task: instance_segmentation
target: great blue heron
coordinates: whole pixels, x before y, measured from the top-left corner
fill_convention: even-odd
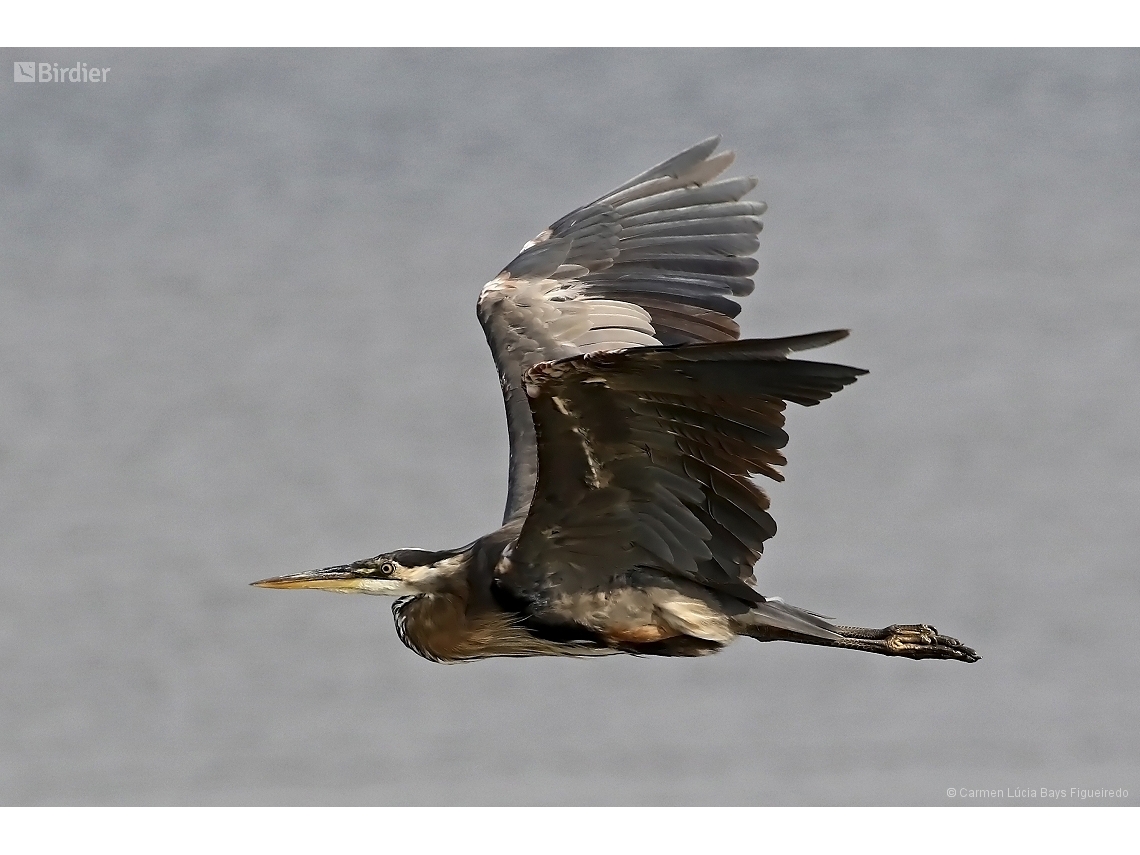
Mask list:
[[[738,636],[822,645],[918,659],[978,660],[976,652],[927,625],[894,625],[881,630],[843,626],[753,590],[753,567],[776,530],[765,493],[749,478],[757,473],[782,481],[785,404],[815,405],[866,373],[860,368],[788,358],[791,354],[835,342],[849,334],[844,329],[776,339],[739,340],[737,297],[750,294],[764,203],[740,201],[758,183],[754,177],[712,181],[735,159],[732,151],[714,155],[719,136],[691,147],[562,218],[541,233],[480,292],[477,309],[501,379],[510,439],[510,471],[503,527],[463,547],[440,551],[402,549],[343,565],[255,582],[266,588],[303,588],[397,596],[393,609],[398,635],[407,647],[430,660],[447,662],[499,656],[580,656],[619,653],[686,656],[716,652]]]

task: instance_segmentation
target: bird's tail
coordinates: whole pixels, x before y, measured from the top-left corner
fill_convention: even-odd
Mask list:
[[[767,598],[764,602],[754,605],[746,615],[737,619],[744,634],[763,640],[784,637],[783,633],[791,633],[816,639],[835,641],[841,640],[842,636],[835,626],[822,616],[786,603],[778,598]]]

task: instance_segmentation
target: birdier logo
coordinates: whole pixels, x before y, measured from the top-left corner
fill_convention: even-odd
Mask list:
[[[95,83],[107,82],[110,68],[90,66],[85,62],[78,62],[73,66],[61,66],[57,63],[15,61],[13,65],[13,82]]]

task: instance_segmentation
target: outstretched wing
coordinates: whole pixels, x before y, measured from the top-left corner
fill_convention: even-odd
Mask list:
[[[500,274],[482,289],[477,311],[496,362],[505,399],[510,440],[510,473],[504,521],[524,518],[534,493],[538,470],[536,438],[529,404],[523,388],[523,374],[536,364],[596,351],[666,344],[732,341],[740,335],[734,320],[740,306],[732,299],[752,292],[756,261],[748,257],[756,250],[765,204],[739,201],[756,185],[756,178],[738,178],[709,183],[735,159],[732,151],[713,156],[720,137],[714,137],[690,148],[566,216],[538,235]]]
[[[780,479],[774,467],[785,462],[780,450],[788,440],[783,428],[785,401],[814,406],[867,372],[846,366],[788,359],[787,354],[837,341],[848,334],[841,330],[794,337],[594,353],[534,366],[523,377],[538,436],[538,481],[534,501],[515,545],[497,580],[511,595],[531,604],[537,618],[576,622],[575,609],[595,592],[615,589],[636,570],[650,568],[757,605],[766,601],[749,586],[752,568],[775,529],[765,493],[749,479],[756,472]]]

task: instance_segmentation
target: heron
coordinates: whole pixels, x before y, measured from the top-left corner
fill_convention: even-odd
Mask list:
[[[867,373],[863,369],[793,357],[847,337],[842,329],[778,338],[741,340],[736,299],[751,293],[765,203],[743,200],[758,184],[756,177],[719,178],[735,159],[716,136],[696,144],[566,215],[539,233],[478,295],[477,312],[501,381],[509,438],[509,473],[502,527],[461,547],[441,550],[399,549],[345,564],[253,582],[259,587],[393,596],[396,633],[408,648],[431,661],[450,663],[495,657],[633,655],[696,656],[717,652],[739,637],[809,644],[914,659],[979,660],[975,651],[927,624],[896,624],[880,629],[841,625],[756,590],[753,570],[775,528],[767,495],[752,477],[783,480],[786,405],[815,406]]]

